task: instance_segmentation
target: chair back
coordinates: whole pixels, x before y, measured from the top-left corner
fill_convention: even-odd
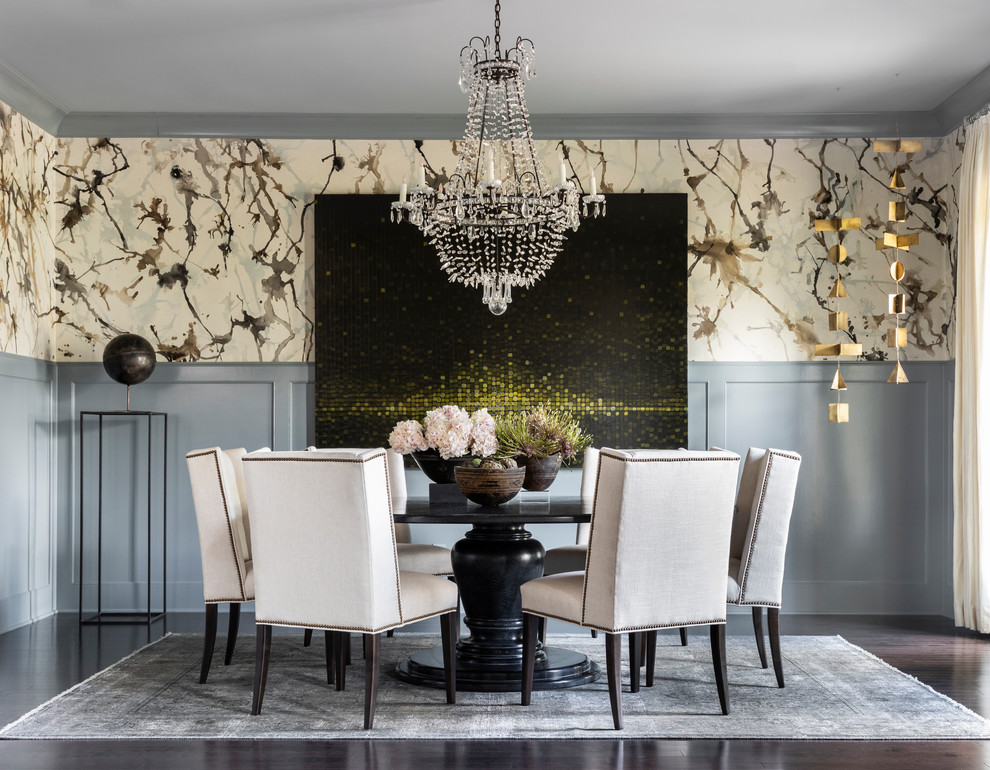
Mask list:
[[[253,518],[256,621],[263,624],[311,627],[371,633],[402,623],[399,576],[393,527],[386,451],[382,448],[362,451],[272,452],[244,457],[245,480]]]
[[[585,450],[581,484],[581,498],[585,501],[593,500],[596,489],[599,458],[599,452],[597,448],[590,447]],[[579,523],[577,527],[576,545],[584,545],[588,543],[590,535],[590,523]]]
[[[719,623],[725,620],[726,569],[739,455],[729,452],[601,449],[584,589],[583,624],[613,633],[660,627]]]
[[[219,447],[189,451],[186,456],[199,537],[203,575],[204,601],[208,604],[212,603],[249,601],[254,597],[247,580],[251,550],[250,527],[238,477],[245,449],[224,451]]]
[[[730,556],[739,560],[739,570],[736,579],[740,587],[739,604],[779,606],[781,601],[786,546],[801,460],[801,456],[793,451],[755,448],[749,448],[743,468],[734,518]]]
[[[387,449],[388,458],[389,486],[393,507],[407,499],[407,493],[404,460],[403,456],[391,448]],[[395,534],[397,543],[412,543],[410,524],[404,523],[395,523]],[[342,452],[356,454],[368,451],[368,448],[318,448],[314,446],[308,446],[307,451],[326,452]]]

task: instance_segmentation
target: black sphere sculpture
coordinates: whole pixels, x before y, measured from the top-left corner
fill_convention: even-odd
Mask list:
[[[130,412],[129,390],[131,385],[141,383],[150,377],[156,365],[155,351],[151,343],[137,334],[125,333],[111,340],[104,349],[103,358],[104,369],[112,379],[127,386],[127,408]]]

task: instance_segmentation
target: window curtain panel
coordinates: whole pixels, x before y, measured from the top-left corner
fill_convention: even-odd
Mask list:
[[[975,120],[967,129],[961,170],[958,236],[955,391],[953,445],[954,455],[954,559],[954,611],[956,624],[982,632],[990,632],[990,467],[990,378],[987,371],[990,360],[990,316],[985,306],[990,298],[988,288],[988,225],[990,221],[990,115]],[[985,452],[982,444],[984,437],[988,445]]]

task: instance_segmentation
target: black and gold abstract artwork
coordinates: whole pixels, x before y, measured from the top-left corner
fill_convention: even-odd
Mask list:
[[[388,216],[392,195],[318,195],[315,218],[316,367],[315,438],[318,446],[385,446],[392,426],[399,420],[422,419],[428,410],[451,403],[472,410],[486,406],[493,415],[543,404],[572,411],[597,446],[671,448],[687,445],[687,196],[683,194],[609,195],[607,217],[582,222],[544,278],[529,290],[515,290],[506,314],[496,317],[481,303],[481,290],[450,283],[440,268],[438,256],[414,226],[391,224]]]

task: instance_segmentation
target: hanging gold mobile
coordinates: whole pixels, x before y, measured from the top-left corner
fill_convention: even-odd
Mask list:
[[[918,233],[898,234],[899,224],[907,220],[906,203],[902,200],[889,202],[888,226],[882,238],[875,239],[876,249],[884,251],[889,265],[889,272],[894,284],[894,292],[888,294],[888,314],[894,315],[894,328],[887,331],[887,345],[895,351],[896,365],[887,382],[898,384],[907,383],[908,379],[901,363],[901,350],[907,346],[907,329],[900,325],[900,316],[906,312],[906,296],[901,290],[901,281],[905,274],[904,264],[899,260],[899,251],[910,251],[910,246],[918,244],[919,238]],[[896,139],[892,140],[874,140],[873,151],[880,154],[914,153],[921,150],[921,141]],[[907,169],[908,163],[906,158],[904,164],[896,164],[888,188],[899,191],[906,189],[900,172]],[[894,249],[894,258],[889,257],[889,249]]]
[[[846,247],[841,243],[841,231],[860,230],[862,220],[858,218],[840,218],[818,219],[813,222],[816,232],[836,232],[839,236],[840,241],[828,249],[828,260],[835,264],[836,274],[835,284],[829,294],[829,330],[839,332],[848,331],[848,312],[837,310],[834,301],[849,297],[841,280],[841,264],[846,261],[848,255]],[[841,360],[843,356],[858,357],[862,355],[862,343],[839,343],[831,344],[815,344],[815,357],[836,356],[836,369],[830,389],[836,392],[836,401],[829,403],[829,421],[839,423],[849,422],[849,403],[842,401],[842,392],[848,390],[841,373]]]

